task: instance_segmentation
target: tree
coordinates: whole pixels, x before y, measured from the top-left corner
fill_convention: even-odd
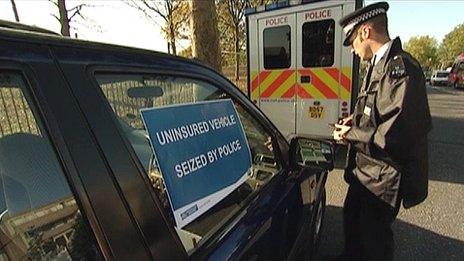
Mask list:
[[[64,36],[70,37],[71,29],[77,31],[77,27],[73,26],[73,22],[88,27],[92,27],[98,30],[101,30],[99,26],[91,19],[83,14],[82,11],[85,8],[96,7],[93,5],[82,3],[77,5],[67,10],[66,0],[48,0],[51,2],[58,8],[59,17],[53,14],[51,15],[54,17],[60,22],[61,28],[61,34]],[[82,21],[86,21],[89,25],[82,23]],[[82,20],[80,22],[78,19]]]
[[[162,18],[164,21],[164,25],[160,25],[168,43],[168,53],[177,54],[177,46],[176,41],[178,40],[187,38],[186,30],[188,26],[187,24],[189,16],[188,11],[188,3],[183,0],[160,0],[156,1],[142,0],[125,0],[126,4],[140,11],[151,21],[156,24],[157,18]]]
[[[449,33],[445,36],[439,49],[439,53],[440,59],[442,66],[446,67],[451,65],[454,60],[459,54],[464,52],[464,23],[457,26]]]
[[[416,37],[412,37],[405,45],[405,50],[411,54],[412,56],[416,58],[423,68],[423,69],[427,71],[432,69],[438,67],[439,64],[437,50],[438,52],[438,43],[436,39],[432,37],[428,36],[418,36]]]
[[[192,50],[191,46],[188,47],[179,52],[179,56],[186,57],[186,58],[190,58],[194,57],[192,55]]]
[[[235,81],[239,80],[240,71],[239,73],[240,64],[241,65],[245,64],[246,58],[246,37],[245,10],[248,8],[271,3],[277,0],[216,0],[218,15],[218,25],[220,37],[219,36],[220,42],[222,58],[222,66],[229,66],[234,65],[235,69]]]
[[[58,0],[56,3],[57,6],[59,11],[59,20],[61,27],[61,34],[64,36],[70,37],[70,24],[69,26],[70,19],[68,16],[68,11],[66,8],[66,4],[65,0]]]
[[[19,17],[18,11],[14,0],[11,0],[12,7],[15,17],[16,22],[20,22]]]
[[[225,55],[232,53],[234,57],[235,67],[235,80],[239,81],[240,56],[245,42],[245,21],[244,17],[246,8],[250,7],[250,0],[218,0],[217,3],[219,15],[219,20],[221,36],[221,46]],[[232,43],[232,48],[230,48],[230,43]]]
[[[221,71],[221,59],[219,43],[217,20],[216,6],[214,1],[194,0],[189,1],[191,13],[190,19],[191,37],[192,55],[196,58],[208,64],[218,71]]]

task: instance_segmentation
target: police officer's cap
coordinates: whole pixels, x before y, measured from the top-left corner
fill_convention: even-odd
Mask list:
[[[340,19],[339,23],[343,28],[346,37],[343,43],[344,46],[350,46],[350,39],[355,30],[357,26],[379,15],[385,15],[389,7],[388,3],[384,2],[380,2],[378,3],[372,4],[364,7],[353,12]]]

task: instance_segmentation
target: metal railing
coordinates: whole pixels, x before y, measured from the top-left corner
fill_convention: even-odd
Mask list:
[[[16,133],[30,133],[40,135],[40,132],[33,115],[32,111],[29,106],[21,90],[18,86],[0,86],[0,137]]]
[[[128,89],[134,87],[154,86],[161,87],[163,91],[163,95],[159,97],[154,98],[152,106],[154,107],[166,105],[193,102],[194,100],[194,88],[192,88],[192,83],[173,83],[169,81],[155,80],[148,80],[143,82],[128,80],[130,81],[125,81],[103,84],[100,85],[105,95],[117,116],[131,123],[132,126],[139,129],[143,129],[143,123],[140,117],[140,109],[149,107],[145,103],[145,99],[139,98],[132,98],[127,95]]]

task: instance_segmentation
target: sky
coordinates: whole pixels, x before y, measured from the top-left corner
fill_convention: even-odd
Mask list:
[[[167,44],[161,32],[160,26],[164,22],[160,20],[154,23],[146,19],[142,14],[118,0],[94,0],[85,2],[94,6],[83,10],[86,16],[95,21],[100,26],[101,31],[78,24],[78,38],[89,40],[136,47],[164,52],[167,52]],[[414,36],[428,35],[436,38],[439,43],[446,34],[458,25],[464,22],[464,0],[445,1],[435,0],[392,0],[387,2],[391,5],[388,12],[390,36],[394,37],[399,36],[405,42]],[[60,31],[59,23],[51,14],[57,14],[57,8],[50,2],[46,0],[15,0],[19,14],[19,18],[22,23],[39,26],[56,32]],[[0,19],[11,21],[15,20],[10,0],[0,0]],[[68,9],[82,2],[78,0],[67,0]],[[188,47],[188,42],[180,42],[179,50]],[[368,4],[376,2],[368,0],[364,2]]]

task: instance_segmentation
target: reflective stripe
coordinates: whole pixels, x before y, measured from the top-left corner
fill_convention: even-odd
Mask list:
[[[313,98],[310,93],[305,90],[300,84],[298,90],[298,96],[301,98],[305,99],[309,99]]]
[[[287,70],[282,73],[271,85],[267,87],[266,91],[262,93],[262,97],[281,98],[286,91],[294,86],[295,82],[295,71],[291,70]]]
[[[292,98],[295,94],[302,98],[329,99],[339,99],[346,100],[350,98],[351,92],[351,67],[345,67],[341,70],[334,68],[320,68],[296,70],[268,70],[257,73],[258,72],[252,72],[251,89],[251,95],[253,99],[261,97],[266,98]],[[299,84],[295,81],[302,76],[311,76],[311,83],[301,83]]]
[[[339,94],[339,97],[343,99],[349,99],[350,95],[350,89],[351,81],[336,68],[326,68],[325,71],[338,83],[336,83]],[[341,86],[342,88],[339,87]]]
[[[270,75],[271,71],[263,71],[259,73],[255,71],[256,72],[252,72],[251,77],[252,77],[251,86],[251,97],[252,99],[256,99],[259,98],[259,88],[260,82],[262,82]]]
[[[295,95],[295,91],[298,86],[296,83],[292,86],[292,87],[287,90],[281,97],[284,98],[293,98]]]
[[[314,87],[316,89],[322,94],[321,98],[332,99],[336,99],[338,98],[338,94],[331,89],[324,81],[320,79],[318,75],[314,73],[313,69],[309,69],[307,70],[301,71],[302,75],[310,76],[311,78],[311,82],[310,86]]]
[[[324,94],[318,89],[314,86],[311,78],[311,83],[302,83],[298,86],[300,86],[300,89],[304,90],[308,95],[316,99],[324,99],[326,98]],[[313,77],[309,74],[308,70],[299,70],[299,77],[304,76],[308,76]],[[302,98],[304,98],[304,96],[299,96]]]
[[[262,95],[271,84],[281,75],[284,70],[272,70],[268,76],[264,80],[260,80],[259,91],[261,97]]]

